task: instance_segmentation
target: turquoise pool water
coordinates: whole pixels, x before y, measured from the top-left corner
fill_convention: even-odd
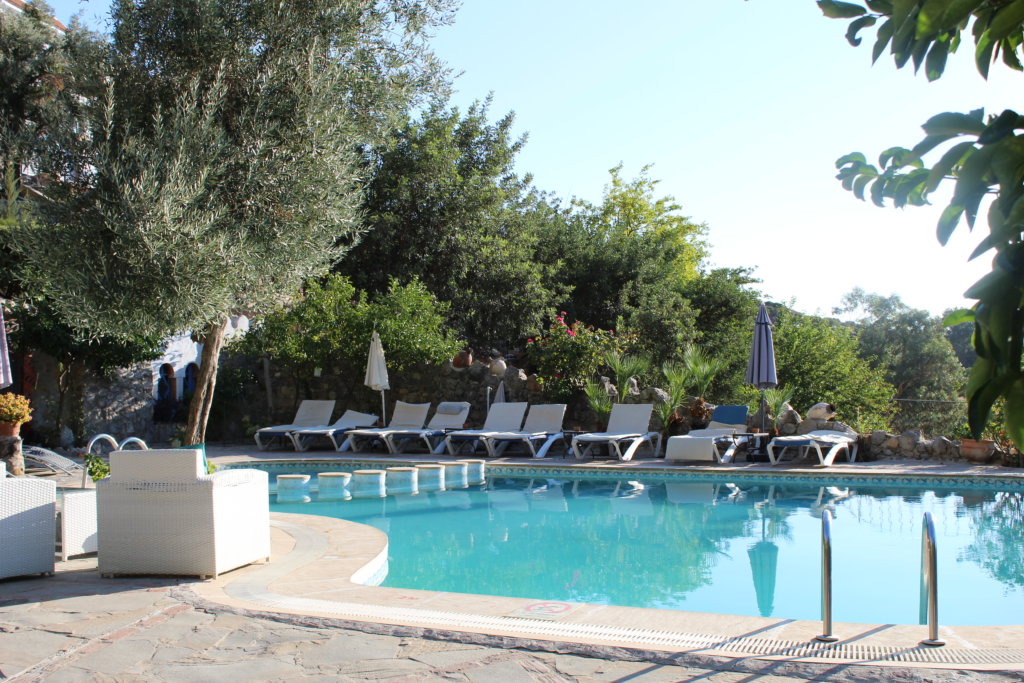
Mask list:
[[[827,507],[833,514],[834,616],[835,621],[920,624],[920,546],[922,513],[932,511],[938,533],[940,620],[944,625],[1024,624],[1024,492],[1012,491],[847,485],[824,486],[721,479],[660,480],[654,477],[606,480],[488,476],[488,483],[457,490],[342,501],[318,501],[315,491],[309,503],[277,503],[272,495],[272,510],[331,516],[371,525],[387,533],[390,540],[388,586],[532,598],[811,620],[820,619],[820,512]]]

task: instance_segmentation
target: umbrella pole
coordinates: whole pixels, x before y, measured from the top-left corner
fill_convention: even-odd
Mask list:
[[[761,417],[761,433],[765,433],[765,413],[764,396],[765,392],[763,388],[761,391],[760,406],[759,406]]]
[[[382,409],[382,423],[387,426],[386,416],[385,397],[385,393],[383,389],[379,392],[381,393]]]

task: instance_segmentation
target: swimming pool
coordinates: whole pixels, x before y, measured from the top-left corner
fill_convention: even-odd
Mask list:
[[[383,585],[418,589],[811,620],[820,619],[820,510],[833,511],[834,620],[879,623],[920,623],[920,530],[923,511],[932,511],[938,532],[940,617],[943,624],[1008,624],[1024,622],[1024,491],[1018,486],[919,485],[905,478],[887,486],[846,481],[801,483],[794,478],[630,476],[624,479],[490,475],[486,484],[457,490],[350,500],[295,503],[272,503],[272,510],[337,517],[374,526],[389,535],[389,574]]]

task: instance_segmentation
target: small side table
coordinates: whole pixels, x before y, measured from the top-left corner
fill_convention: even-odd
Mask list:
[[[734,435],[734,440],[742,437],[747,439],[746,458],[747,462],[768,462],[769,460],[766,448],[769,433],[752,433],[738,433]]]
[[[80,490],[64,490],[60,501],[59,524],[62,561],[66,561],[71,556],[98,552],[96,489],[82,489]]]

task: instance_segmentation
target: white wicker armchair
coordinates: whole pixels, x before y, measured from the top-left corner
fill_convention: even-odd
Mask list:
[[[54,564],[56,529],[55,511],[56,499],[56,486],[54,482],[31,478],[5,477],[0,479],[0,578],[38,573],[49,574],[54,573]]]
[[[264,472],[253,470],[233,470],[206,475],[201,450],[191,449],[150,450],[116,451],[110,454],[111,477],[97,482],[99,530],[98,564],[101,575],[134,574],[195,575],[207,578],[252,562],[270,559],[268,475]]]

